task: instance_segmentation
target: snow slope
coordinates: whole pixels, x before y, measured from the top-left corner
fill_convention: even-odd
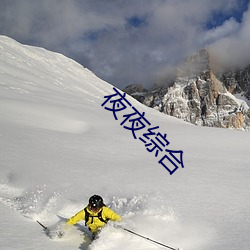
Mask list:
[[[96,250],[113,249],[130,250],[142,249],[147,250],[164,248],[109,225],[102,232],[99,239],[91,244],[84,234],[84,223],[69,229],[63,239],[50,239],[36,222],[38,220],[53,228],[59,220],[58,215],[67,218],[79,211],[87,204],[89,196],[96,193],[102,195],[107,205],[113,209],[123,217],[123,226],[138,233],[173,247],[180,247],[186,250],[221,250],[250,249],[250,221],[249,217],[250,205],[249,132],[199,127],[191,125],[148,108],[127,96],[127,100],[140,112],[145,112],[145,116],[152,126],[159,126],[162,134],[166,133],[170,149],[183,150],[184,168],[179,168],[172,175],[158,162],[159,158],[148,152],[140,139],[134,139],[131,132],[121,126],[122,116],[115,120],[113,114],[100,105],[105,101],[104,96],[114,94],[113,86],[103,81],[77,63],[61,55],[39,48],[22,45],[7,37],[0,36],[0,197],[1,224],[0,249],[85,249]]]

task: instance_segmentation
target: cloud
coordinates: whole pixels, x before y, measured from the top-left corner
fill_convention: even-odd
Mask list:
[[[216,53],[220,52],[223,46],[230,48],[240,43],[244,49],[249,48],[244,40],[249,39],[249,15],[246,11],[241,23],[233,14],[242,7],[237,0],[199,0],[182,0],[178,1],[172,0],[127,0],[104,0],[51,0],[37,1],[29,0],[15,1],[1,0],[0,5],[0,33],[7,35],[21,42],[41,46],[64,54],[78,61],[102,78],[117,86],[122,88],[131,83],[142,83],[147,86],[165,78],[167,73],[184,58],[201,48],[211,45]],[[222,16],[223,22],[218,22],[218,16]],[[213,24],[213,28],[208,29],[208,23]],[[222,56],[227,56],[221,52]]]
[[[214,42],[218,41],[233,34],[237,33],[240,27],[240,25],[233,17],[228,20],[224,21],[224,23],[220,26],[216,26],[218,27],[208,30],[204,31],[204,32],[200,39],[200,43],[203,44],[210,44]]]
[[[213,54],[215,58],[218,63],[223,65],[226,67],[236,67],[234,66],[242,67],[246,66],[250,64],[250,58],[249,54],[250,48],[250,9],[244,13],[241,23],[238,23],[236,28],[220,39],[215,39],[215,41],[210,44],[210,50]],[[220,29],[225,30],[227,24],[224,24]]]

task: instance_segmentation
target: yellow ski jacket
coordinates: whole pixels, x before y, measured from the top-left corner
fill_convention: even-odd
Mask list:
[[[95,212],[91,211],[88,207],[85,208],[89,214],[89,216],[88,221],[85,221],[86,224],[92,233],[95,233],[107,223],[103,222],[109,220],[121,222],[121,217],[112,210],[109,208],[105,206],[103,206],[99,211]],[[85,210],[83,209],[73,216],[67,221],[67,224],[69,224],[73,225],[80,221],[81,220],[85,220]],[[98,213],[99,215],[101,210],[101,218],[104,220],[104,221],[100,220],[98,217]]]

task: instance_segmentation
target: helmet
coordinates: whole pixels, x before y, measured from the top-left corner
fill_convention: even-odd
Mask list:
[[[91,210],[98,210],[104,206],[103,200],[101,196],[97,195],[94,195],[90,197],[89,202],[89,206]]]

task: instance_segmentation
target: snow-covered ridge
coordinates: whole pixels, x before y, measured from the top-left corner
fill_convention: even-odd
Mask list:
[[[67,94],[70,93],[77,98],[82,98],[82,103],[87,102],[91,103],[96,101],[101,102],[104,96],[109,92],[108,89],[109,84],[96,77],[92,72],[70,59],[60,54],[51,52],[41,48],[23,45],[7,37],[1,36],[0,43],[0,70],[1,76],[0,80],[1,94],[1,104],[0,109],[2,112],[2,120],[17,122],[24,125],[53,130],[75,133],[81,133],[89,129],[89,123],[83,119],[73,118],[74,111],[67,107],[62,110],[61,107],[52,106],[48,103],[56,103],[63,100],[67,103]],[[96,81],[94,85],[91,81],[94,77]],[[8,114],[4,112],[8,108]]]
[[[66,57],[61,54],[48,51],[42,48],[24,45],[21,44],[7,37],[0,36],[0,44],[1,74],[1,85],[8,85],[8,75],[12,75],[16,78],[22,80],[21,85],[15,86],[16,83],[12,81],[12,86],[6,86],[17,92],[23,92],[27,94],[29,93],[36,94],[31,90],[37,90],[34,86],[39,87],[40,84],[43,89],[49,88],[47,89],[51,90],[51,85],[55,87],[57,91],[61,91],[70,90],[78,93],[81,92],[97,98],[106,93],[104,88],[109,84],[96,77],[99,80],[94,84],[88,83],[88,79],[92,79],[95,75],[90,71],[74,61]],[[84,80],[84,86],[82,85]]]

